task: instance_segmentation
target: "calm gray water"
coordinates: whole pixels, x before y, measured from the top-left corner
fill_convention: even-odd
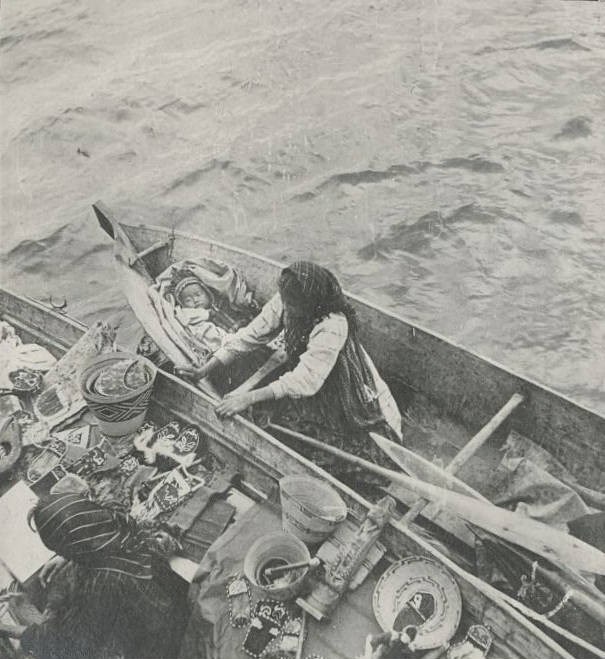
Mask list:
[[[20,0],[3,8],[0,62],[2,83],[2,282],[23,293],[40,297],[67,295],[70,313],[87,321],[124,305],[113,279],[109,242],[94,224],[89,204],[100,197],[128,220],[151,222],[208,235],[280,260],[308,257],[333,268],[347,288],[599,410],[605,412],[605,222],[605,2],[434,0],[330,0],[165,0],[149,1]]]

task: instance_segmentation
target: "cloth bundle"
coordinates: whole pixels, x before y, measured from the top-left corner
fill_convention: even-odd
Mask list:
[[[483,493],[497,505],[509,507],[526,516],[567,531],[567,524],[573,520],[594,512],[592,506],[598,503],[602,496],[579,485],[571,474],[548,452],[512,430],[503,447],[504,455],[489,484],[489,490]]]
[[[186,271],[196,278],[218,296],[226,300],[232,308],[242,311],[256,311],[252,293],[248,289],[246,282],[238,272],[228,265],[219,261],[204,258],[197,261],[179,261],[170,266],[156,278],[156,282],[148,288],[148,295],[151,302],[158,322],[170,341],[190,363],[198,363],[205,361],[220,345],[227,332],[207,320],[204,309],[180,309],[172,290],[175,277],[180,272]],[[162,350],[163,346],[147,327],[145,328]],[[203,331],[192,331],[192,327],[198,324]]]
[[[45,348],[36,344],[23,344],[20,338],[16,333],[14,327],[5,321],[0,321],[0,388],[13,388],[8,373],[21,369],[29,369],[33,371],[47,372],[55,364],[56,360]]]

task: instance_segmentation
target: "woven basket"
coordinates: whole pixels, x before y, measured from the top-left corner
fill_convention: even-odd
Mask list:
[[[138,355],[125,352],[103,353],[88,362],[82,373],[80,383],[82,395],[93,415],[98,419],[100,428],[103,433],[110,436],[122,436],[135,432],[144,422],[152,392],[156,374],[155,366],[148,360]],[[144,364],[149,374],[149,379],[144,385],[125,394],[110,396],[105,396],[90,390],[90,386],[98,373],[112,362],[120,360],[136,360]]]

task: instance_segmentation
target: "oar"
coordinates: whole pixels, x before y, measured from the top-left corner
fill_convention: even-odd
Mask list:
[[[487,501],[481,494],[446,470],[438,467],[429,461],[407,449],[375,433],[370,433],[373,440],[384,453],[389,456],[394,463],[399,465],[406,474],[421,480]],[[436,509],[427,499],[414,497],[403,487],[395,482],[385,490],[410,508],[400,520],[404,523],[411,524],[421,514],[468,545],[473,546],[474,538],[466,523],[448,512]]]
[[[456,455],[441,473],[435,473],[435,466],[410,451],[391,442],[374,433],[369,433],[379,446],[397,464],[414,476],[419,477],[419,474],[414,472],[414,468],[407,469],[405,465],[411,463],[422,471],[428,472],[437,477],[435,484],[441,485],[444,474],[453,475],[481,448],[495,431],[512,413],[524,400],[522,395],[515,392],[507,402],[467,443]],[[449,480],[449,475],[444,486],[451,487],[456,484],[453,489],[478,498],[485,500],[478,492],[458,479]],[[404,523],[411,523],[426,508],[428,501],[420,499],[410,508],[403,518]]]
[[[269,427],[329,453],[402,485],[419,496],[435,502],[459,516],[480,527],[516,544],[523,546],[545,558],[559,560],[583,571],[605,575],[605,554],[588,544],[541,523],[485,502],[426,483],[380,466],[297,432],[270,422]]]
[[[374,432],[369,432],[370,436],[382,451],[405,471],[412,476],[431,483],[487,502],[487,499],[468,484],[454,476],[449,469],[442,469],[428,460],[404,447]],[[419,509],[415,516],[423,511]],[[424,505],[428,505],[428,501],[424,501]]]
[[[394,462],[417,477],[416,469],[427,472],[436,478],[436,484],[441,485],[445,476],[444,485],[455,490],[486,500],[482,495],[462,481],[453,476],[485,443],[495,431],[512,413],[524,400],[522,395],[514,393],[509,400],[463,447],[443,470],[405,448],[386,439],[375,433],[369,433],[378,445]],[[407,514],[403,520],[410,522],[423,510],[427,502],[418,501]]]

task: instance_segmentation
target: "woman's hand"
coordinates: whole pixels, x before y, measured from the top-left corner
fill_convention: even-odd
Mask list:
[[[219,366],[223,363],[215,357],[211,357],[202,367],[196,367],[190,366],[178,368],[176,370],[177,375],[193,379],[197,381],[206,377]]]
[[[38,577],[43,587],[47,587],[50,582],[58,570],[66,564],[67,560],[60,556],[55,556],[45,563],[45,564],[41,569]]]
[[[248,393],[238,394],[227,394],[219,404],[215,408],[218,416],[230,417],[245,410],[257,401],[252,391]]]
[[[197,380],[204,378],[208,373],[207,365],[200,367],[184,367],[176,369],[176,374],[182,377]]]

